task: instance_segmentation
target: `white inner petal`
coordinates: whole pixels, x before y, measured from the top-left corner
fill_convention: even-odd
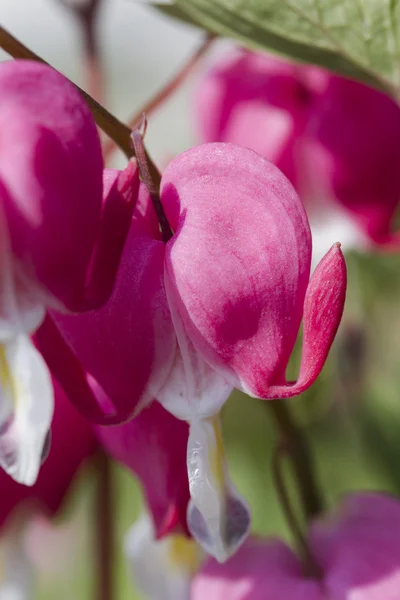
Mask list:
[[[0,413],[2,420],[0,424],[0,466],[18,482],[27,485],[34,485],[41,465],[42,451],[51,422],[54,408],[53,388],[50,374],[44,360],[27,335],[19,335],[0,347],[0,356],[4,357],[1,364],[2,382],[0,396]]]
[[[219,561],[223,562],[233,555],[249,533],[251,518],[249,507],[243,497],[238,493],[229,476],[224,453],[221,430],[218,417],[211,419],[195,420],[190,422],[190,428],[187,457],[187,462],[191,500],[188,507],[188,526],[192,535],[205,550]]]

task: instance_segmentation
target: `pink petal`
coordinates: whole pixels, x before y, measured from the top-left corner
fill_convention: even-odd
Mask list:
[[[147,502],[154,521],[157,537],[180,531],[187,532],[186,514],[189,497],[189,489],[186,468],[186,449],[188,438],[188,424],[176,419],[157,402],[154,402],[136,417],[122,426],[97,428],[98,436],[105,447],[112,456],[131,470],[139,479],[143,487]]]
[[[152,400],[164,383],[174,360],[176,339],[166,298],[163,280],[165,245],[157,239],[153,239],[147,234],[151,225],[143,215],[135,212],[111,298],[101,309],[78,315],[64,315],[53,312],[52,316],[66,342],[81,364],[91,386],[96,385],[96,394],[114,407],[104,418],[108,422],[121,422]],[[69,388],[71,375],[68,369],[63,367],[73,362],[65,357],[65,364],[53,365],[51,369],[57,376],[65,389]],[[84,401],[86,405],[90,403],[86,394]],[[76,403],[81,401],[75,397]]]
[[[334,244],[330,250],[317,266],[311,278],[307,291],[304,304],[304,317],[302,358],[298,380],[291,384],[280,386],[272,386],[267,393],[268,398],[283,398],[299,394],[308,388],[317,378],[325,362],[342,317],[346,292],[347,279],[346,264],[339,244]]]
[[[229,144],[206,144],[185,152],[173,161],[164,173],[161,187],[162,201],[176,233],[166,247],[166,277],[188,336],[207,362],[222,373],[232,384],[255,396],[264,397],[272,383],[284,380],[284,372],[298,332],[310,269],[311,243],[308,222],[302,205],[289,182],[276,167],[250,150]]]
[[[91,259],[91,263],[82,302],[71,308],[77,311],[97,308],[103,305],[110,297],[114,284],[125,242],[129,233],[133,212],[138,198],[139,186],[139,172],[136,162],[132,160],[124,171],[114,171],[109,173],[107,169],[103,172],[104,190],[103,208],[99,232]]]
[[[0,484],[2,491],[0,502],[0,527],[14,511],[21,510],[23,506],[28,506],[43,509],[52,515],[58,512],[61,504],[69,489],[77,470],[81,467],[85,460],[93,454],[97,447],[97,442],[92,429],[71,404],[59,386],[54,381],[55,397],[55,407],[53,419],[50,452],[40,471],[36,483],[31,487],[19,484],[12,480],[4,471],[0,469]]]
[[[310,532],[315,554],[325,569],[325,585],[328,596],[340,600],[398,600],[400,585],[400,503],[394,498],[376,493],[360,493],[352,495],[345,499],[337,516],[314,524]]]
[[[209,560],[194,579],[191,592],[190,600],[260,600],[323,600],[325,597],[322,590],[317,582],[305,578],[302,574],[299,562],[291,550],[282,542],[278,540],[262,541],[254,538],[245,543],[229,561],[223,564],[219,564],[213,559]]]
[[[0,63],[0,165],[1,199],[6,213],[12,248],[24,276],[63,306],[73,305],[81,298],[91,254],[98,231],[102,199],[102,160],[100,142],[94,121],[87,106],[73,85],[54,69],[36,62],[20,60]]]

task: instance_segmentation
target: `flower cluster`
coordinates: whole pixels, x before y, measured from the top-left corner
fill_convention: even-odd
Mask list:
[[[198,146],[173,159],[161,178],[160,201],[173,233],[168,241],[162,237],[151,193],[139,179],[139,167],[133,159],[123,171],[103,169],[98,132],[87,106],[73,85],[50,67],[24,60],[0,64],[0,200],[1,234],[0,265],[0,403],[1,409],[0,464],[18,482],[32,486],[37,479],[53,415],[54,377],[69,399],[93,425],[100,441],[113,456],[133,470],[142,481],[158,537],[171,532],[190,532],[210,554],[222,562],[235,552],[249,532],[250,516],[248,506],[231,481],[224,454],[218,414],[234,387],[254,397],[268,400],[296,395],[310,387],[322,369],[341,318],[346,290],[346,270],[339,243],[330,248],[310,279],[311,237],[305,209],[291,184],[278,168],[255,152],[233,144],[217,143]],[[303,349],[298,381],[287,381],[285,372],[303,320]],[[66,468],[75,469],[72,455],[66,459]],[[57,460],[54,448],[50,460]]]

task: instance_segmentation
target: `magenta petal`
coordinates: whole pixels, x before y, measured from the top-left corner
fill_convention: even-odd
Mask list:
[[[136,212],[124,250],[114,289],[109,301],[100,309],[77,315],[64,315],[53,312],[52,316],[68,345],[78,359],[90,382],[108,398],[116,410],[115,419],[120,415],[125,419],[136,412],[155,397],[165,381],[174,360],[176,340],[164,287],[164,267],[165,245],[159,240],[150,238],[147,233],[149,225],[143,216]],[[69,385],[67,372],[60,382],[65,388]]]
[[[299,394],[308,388],[318,376],[324,364],[340,323],[344,306],[346,291],[347,279],[346,264],[339,244],[334,244],[330,250],[320,262],[313,273],[308,287],[304,304],[304,317],[302,358],[298,380],[295,383],[281,386],[272,386],[267,393],[268,398],[281,398],[293,396]]]
[[[98,435],[104,446],[113,457],[131,470],[139,479],[143,487],[149,509],[152,515],[157,537],[161,537],[173,532],[187,532],[186,513],[189,497],[189,488],[186,467],[186,449],[188,438],[188,424],[172,416],[157,401],[148,406],[138,416],[125,424],[117,427],[97,428]]]
[[[317,582],[303,577],[299,561],[290,549],[282,542],[278,540],[261,541],[253,538],[246,542],[230,560],[223,564],[219,564],[213,559],[209,560],[194,579],[190,599],[192,600],[323,600],[325,596],[320,586]]]
[[[121,257],[130,228],[133,212],[138,198],[139,184],[139,171],[135,161],[130,161],[124,171],[114,171],[109,174],[107,169],[103,172],[104,191],[103,206],[99,234],[93,252],[90,269],[88,274],[83,304],[72,307],[76,311],[98,307],[104,304],[110,296],[113,288]]]
[[[100,142],[94,121],[87,106],[74,86],[58,72],[48,66],[35,62],[20,60],[0,63],[0,166],[1,198],[7,218],[12,249],[25,276],[64,307],[75,305],[82,297],[86,274],[98,230],[102,199],[102,160]]]
[[[131,402],[125,402],[122,406],[113,404],[99,386],[96,387],[96,394],[93,390],[90,379],[76,356],[66,342],[49,314],[47,314],[45,319],[34,335],[35,343],[53,376],[60,384],[66,394],[77,409],[90,422],[105,425],[119,424],[129,418],[132,412]]]
[[[166,277],[185,328],[194,345],[208,363],[221,372],[231,382],[252,395],[264,397],[271,384],[282,379],[297,335],[309,275],[311,248],[309,227],[303,207],[292,186],[276,167],[250,150],[229,144],[205,144],[184,153],[171,162],[163,176],[161,187],[162,201],[176,233],[167,245],[166,258]]]
[[[314,552],[324,569],[325,573],[324,581],[327,594],[331,598],[358,600],[395,600],[399,599],[400,581],[400,502],[396,499],[379,493],[358,493],[346,497],[336,516],[318,521],[312,526],[311,537]]]

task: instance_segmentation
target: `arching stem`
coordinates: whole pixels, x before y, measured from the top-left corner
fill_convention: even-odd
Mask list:
[[[160,185],[160,178],[157,171],[156,175],[150,170],[148,157],[144,147],[143,138],[145,134],[147,126],[146,116],[144,114],[141,122],[133,131],[131,136],[133,145],[135,150],[135,154],[141,177],[148,191],[159,222],[163,241],[165,244],[173,236],[173,232],[168,221],[160,199],[159,189]]]

